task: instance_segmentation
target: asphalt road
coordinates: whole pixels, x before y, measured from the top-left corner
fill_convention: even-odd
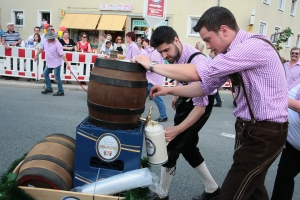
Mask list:
[[[66,134],[75,138],[75,134],[76,126],[84,119],[88,116],[88,109],[86,103],[87,97],[85,91],[65,91],[66,96],[62,97],[54,97],[51,95],[44,95],[40,94],[41,89],[37,89],[10,87],[6,87],[0,86],[0,111],[1,115],[0,126],[0,173],[3,173],[12,162],[28,151],[38,142],[48,135],[54,133],[61,133]],[[199,134],[200,138],[198,145],[209,169],[218,184],[221,185],[232,163],[232,159],[234,140],[231,136],[234,134],[234,125],[235,119],[232,114],[234,108],[232,104],[232,98],[229,91],[220,91],[221,98],[224,100],[222,108],[214,108],[210,118]],[[185,200],[190,199],[194,196],[203,192],[203,185],[200,178],[181,156],[177,164],[177,169],[170,188],[170,199],[175,200]],[[266,187],[270,195],[272,191],[278,163],[278,158],[270,168],[265,181]],[[173,118],[174,112],[170,105],[171,101],[171,96],[164,97],[168,109],[169,119],[167,122],[160,123],[164,126],[169,126],[173,124]],[[152,115],[154,119],[158,117],[157,107],[153,101],[146,100],[146,109],[142,116],[146,116],[151,105],[155,106]],[[293,200],[300,200],[300,191],[296,188],[300,188],[300,176],[298,176],[295,181],[296,182]],[[160,166],[153,166],[152,171],[160,176]],[[142,156],[146,156],[145,150]]]

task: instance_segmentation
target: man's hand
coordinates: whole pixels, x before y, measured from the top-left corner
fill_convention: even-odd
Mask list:
[[[150,68],[151,60],[150,61],[149,57],[143,55],[139,55],[135,57],[135,61],[138,63],[139,63],[147,70],[151,69]]]
[[[7,49],[8,49],[12,48],[8,45],[5,45],[6,50]]]
[[[37,60],[37,56],[38,56],[37,54],[34,58],[35,63]]]
[[[181,133],[181,131],[178,126],[169,126],[171,127],[166,127],[164,128],[165,132],[165,137],[167,141],[168,142],[172,141],[175,137]]]
[[[15,42],[11,44],[13,45],[11,46],[16,46],[17,44],[17,42]]]
[[[71,67],[68,63],[67,65],[67,69],[70,70],[71,68]]]
[[[169,94],[170,87],[164,87],[157,85],[155,85],[151,88],[150,93],[150,97],[154,98],[158,96],[166,96],[164,95]]]
[[[175,104],[178,98],[178,96],[173,96],[172,101],[172,108],[175,110],[176,109]]]

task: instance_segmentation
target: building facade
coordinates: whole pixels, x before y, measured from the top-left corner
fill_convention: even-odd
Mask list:
[[[6,31],[6,23],[13,21],[16,25],[16,30],[20,32],[22,39],[26,40],[29,35],[33,34],[33,28],[36,26],[41,26],[43,18],[58,31],[60,26],[64,26],[70,31],[70,37],[76,41],[80,39],[80,33],[87,32],[93,49],[102,43],[99,37],[101,33],[110,33],[113,37],[113,43],[118,35],[123,37],[127,32],[132,31],[134,27],[138,27],[137,32],[138,36],[144,37],[144,31],[148,28],[147,24],[143,18],[144,1],[128,0],[125,1],[115,0],[106,1],[102,0],[91,0],[87,1],[69,0],[60,1],[55,0],[45,3],[44,1],[32,0],[11,0],[1,4],[0,9],[0,24],[3,30]],[[300,47],[300,43],[299,39],[300,35],[300,12],[297,0],[246,0],[242,1],[232,0],[179,0],[175,1],[168,0],[166,9],[167,19],[160,25],[167,25],[173,27],[177,32],[181,41],[194,45],[198,41],[203,42],[198,33],[193,32],[192,28],[205,10],[213,6],[222,6],[231,10],[235,16],[240,28],[251,32],[264,34],[270,38],[272,34],[279,32],[289,26],[294,34],[284,46],[280,52],[282,56],[289,58],[289,54],[290,48],[296,46]],[[208,53],[207,49],[204,53]]]

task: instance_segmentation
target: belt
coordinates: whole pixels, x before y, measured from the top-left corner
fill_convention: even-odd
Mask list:
[[[256,123],[254,124],[250,122],[252,121],[246,121],[239,118],[237,118],[237,122],[243,124],[243,126],[249,125],[259,127],[257,128],[262,128],[271,130],[275,130],[279,131],[278,130],[282,131],[283,130],[287,130],[288,128],[288,122],[278,123],[279,122],[262,121],[256,121]]]

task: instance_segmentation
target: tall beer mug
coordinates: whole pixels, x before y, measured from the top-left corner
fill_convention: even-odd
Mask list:
[[[167,144],[165,137],[165,130],[164,130],[162,125],[156,124],[151,124],[145,127],[145,138],[146,148],[148,159],[149,164],[161,165],[167,162],[168,161],[167,148],[166,146]]]

